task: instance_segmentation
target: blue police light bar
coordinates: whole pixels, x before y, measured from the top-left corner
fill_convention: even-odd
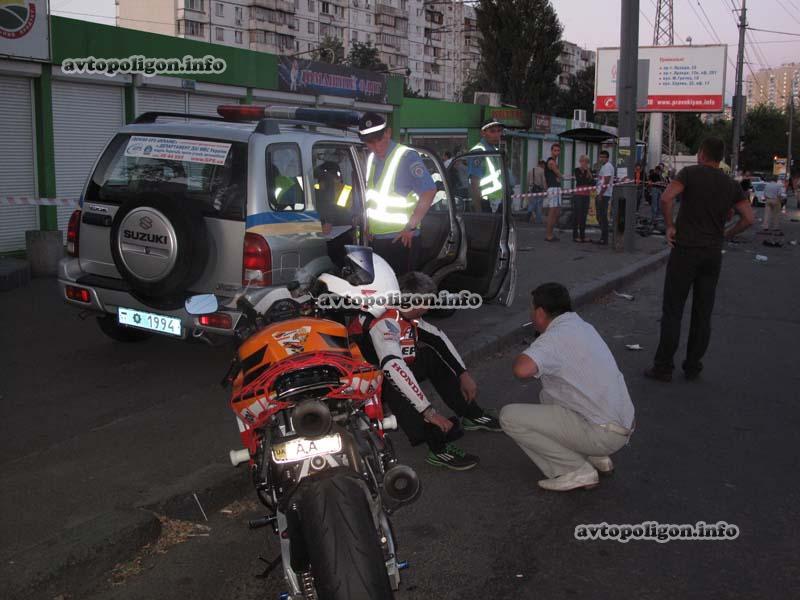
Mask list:
[[[350,110],[276,106],[230,105],[222,105],[217,108],[218,114],[228,120],[241,121],[250,121],[265,118],[286,119],[317,123],[333,127],[347,127],[356,126],[361,116],[359,112]]]

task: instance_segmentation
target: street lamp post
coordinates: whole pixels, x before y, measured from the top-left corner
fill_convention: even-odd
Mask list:
[[[628,178],[633,178],[635,172],[637,129],[638,48],[639,22],[639,0],[622,0],[620,57],[618,110],[619,114],[619,154],[624,157]],[[635,251],[636,199],[638,189],[635,184],[623,184],[622,195],[625,199],[625,217],[624,248],[627,253]]]

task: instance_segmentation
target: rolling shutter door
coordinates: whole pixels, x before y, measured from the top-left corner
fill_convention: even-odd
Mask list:
[[[92,84],[69,81],[53,80],[53,116],[55,155],[56,187],[58,197],[79,198],[83,191],[83,187],[97,158],[113,136],[124,123],[123,90],[120,86]],[[58,228],[65,231],[74,207],[60,207],[58,209]]]
[[[189,113],[211,116],[219,116],[217,112],[217,107],[224,104],[231,105],[239,105],[239,97],[215,96],[213,95],[189,94]]]
[[[186,92],[167,89],[149,88],[138,88],[136,92],[136,110],[137,116],[146,112],[174,112],[183,113],[187,112],[187,96]]]
[[[36,195],[35,168],[35,157],[31,79],[20,77],[0,76],[0,126],[0,196],[32,196]],[[0,205],[0,252],[25,250],[25,230],[39,229],[38,208],[34,206],[14,207]]]

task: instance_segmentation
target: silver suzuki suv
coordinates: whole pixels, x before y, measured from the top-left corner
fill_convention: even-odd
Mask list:
[[[333,267],[345,243],[365,243],[364,149],[356,134],[348,129],[361,116],[355,111],[273,107],[231,106],[218,109],[226,118],[167,113],[145,113],[115,135],[97,161],[84,188],[80,209],[72,213],[67,232],[67,257],[60,262],[58,278],[63,299],[96,315],[101,331],[117,341],[138,341],[157,333],[182,339],[232,335],[242,314],[226,307],[213,314],[192,316],[183,309],[187,297],[206,293],[231,300],[244,289],[272,287],[307,280]],[[446,287],[471,290],[507,304],[513,299],[514,236],[509,193],[501,206],[481,211],[470,199],[462,181],[469,161],[484,160],[471,154],[456,158],[447,170],[433,152],[417,148],[440,189],[422,224],[420,268]]]

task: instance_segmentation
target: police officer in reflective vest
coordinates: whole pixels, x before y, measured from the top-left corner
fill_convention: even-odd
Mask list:
[[[370,151],[366,166],[366,209],[371,244],[375,252],[384,258],[398,275],[414,270],[417,266],[422,222],[434,199],[437,189],[431,175],[417,152],[391,139],[391,129],[384,118],[377,113],[367,112],[358,123],[359,135]]]
[[[482,212],[488,212],[497,213],[503,203],[504,191],[501,162],[497,156],[473,158],[469,161],[468,175],[470,180],[470,191],[474,211],[480,206]],[[503,125],[499,121],[490,120],[481,127],[481,140],[470,151],[498,152],[503,129]]]

